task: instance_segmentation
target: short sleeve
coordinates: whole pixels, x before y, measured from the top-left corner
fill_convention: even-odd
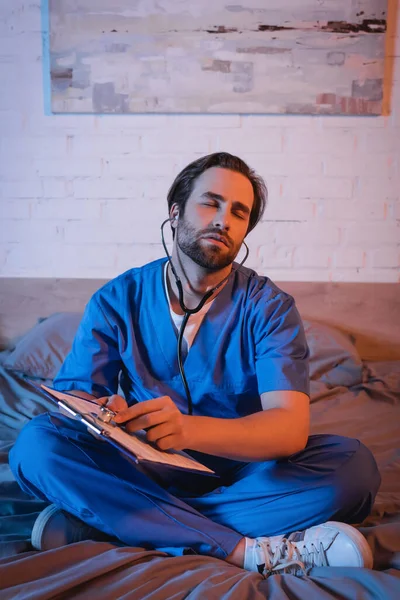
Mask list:
[[[111,326],[104,311],[95,295],[91,299],[86,307],[83,317],[79,326],[70,352],[67,356],[53,383],[55,389],[61,391],[80,390],[98,397],[107,396],[118,392],[118,379],[122,364],[118,346],[118,335],[115,327]]]
[[[256,370],[259,394],[269,391],[281,391],[286,390],[299,391],[309,395],[309,351],[301,318],[293,298],[286,294],[277,294],[274,298],[266,300],[260,300],[257,306],[257,313],[254,328],[256,363]]]

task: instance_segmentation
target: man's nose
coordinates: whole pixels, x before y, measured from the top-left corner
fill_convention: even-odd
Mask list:
[[[230,228],[230,218],[229,211],[225,210],[220,210],[216,215],[213,222],[214,226],[220,229],[228,231]]]

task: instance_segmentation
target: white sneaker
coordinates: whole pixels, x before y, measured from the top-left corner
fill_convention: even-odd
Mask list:
[[[270,537],[259,537],[253,540],[246,538],[246,547],[244,563],[244,569],[252,571],[257,571],[265,576],[278,573],[288,573],[296,575],[307,574],[312,567],[319,566],[338,566],[372,568],[373,564],[372,552],[365,538],[352,525],[331,521],[307,529],[303,531],[291,533],[288,537],[281,535]]]

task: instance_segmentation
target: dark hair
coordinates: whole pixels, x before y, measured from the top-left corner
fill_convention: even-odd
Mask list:
[[[250,216],[247,234],[251,231],[261,219],[265,209],[268,195],[267,188],[263,179],[240,158],[225,152],[218,152],[203,157],[194,161],[187,166],[178,174],[169,190],[167,198],[168,202],[168,210],[170,211],[173,204],[177,204],[181,215],[183,215],[186,203],[193,189],[195,181],[203,172],[213,167],[219,167],[240,173],[247,177],[252,185],[254,194],[254,200]]]

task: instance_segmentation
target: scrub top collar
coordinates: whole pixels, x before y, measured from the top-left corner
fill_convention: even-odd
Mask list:
[[[232,299],[236,269],[240,266],[235,263],[232,271],[225,285],[217,295],[204,318],[194,339],[190,351],[185,358],[184,365],[188,379],[202,379],[214,363],[214,354],[218,351],[219,341],[223,334],[227,314]],[[163,300],[150,307],[149,316],[154,333],[154,339],[158,342],[160,353],[164,358],[169,367],[171,380],[180,379],[177,357],[177,333],[171,318],[167,293],[164,284],[164,276],[163,272],[167,258],[158,264],[155,282],[155,297]],[[153,311],[156,304],[157,310]]]

